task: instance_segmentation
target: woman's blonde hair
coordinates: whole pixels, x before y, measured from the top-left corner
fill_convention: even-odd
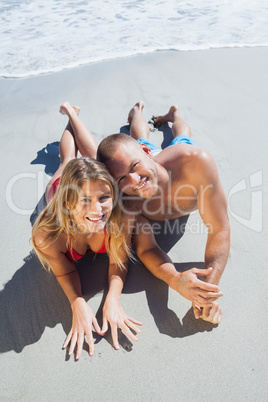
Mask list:
[[[32,241],[33,247],[39,259],[44,267],[49,271],[51,270],[50,264],[42,251],[49,247],[58,239],[61,234],[67,234],[67,242],[66,246],[71,249],[71,241],[78,233],[77,227],[71,216],[70,211],[74,210],[79,198],[79,193],[84,183],[89,180],[97,181],[99,180],[108,185],[111,191],[113,202],[113,208],[108,222],[106,225],[106,233],[105,246],[108,254],[116,264],[118,264],[123,270],[125,261],[121,260],[118,254],[119,249],[122,247],[126,254],[127,258],[131,257],[130,249],[126,242],[124,232],[122,229],[122,216],[119,202],[117,186],[114,180],[106,168],[104,164],[88,157],[76,159],[72,159],[66,166],[63,171],[58,187],[54,196],[45,208],[37,218],[33,226],[32,233]],[[36,232],[41,228],[46,235],[45,245],[40,244],[36,245],[35,238]]]

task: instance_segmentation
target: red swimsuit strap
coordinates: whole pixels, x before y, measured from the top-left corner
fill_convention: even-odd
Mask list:
[[[59,184],[60,180],[61,177],[58,177],[51,185],[48,192],[48,201],[49,201],[53,198]]]
[[[105,236],[101,247],[100,248],[97,252],[95,252],[90,249],[83,255],[80,254],[74,249],[70,246],[65,254],[69,259],[69,260],[73,262],[79,260],[87,254],[92,253],[107,253],[106,247],[105,246],[106,234],[106,230],[104,229]]]

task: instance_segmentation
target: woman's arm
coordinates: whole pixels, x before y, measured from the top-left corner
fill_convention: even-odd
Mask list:
[[[79,359],[81,354],[84,338],[86,335],[89,346],[89,354],[93,356],[94,350],[94,345],[92,333],[92,326],[94,327],[95,331],[101,335],[101,332],[97,321],[93,312],[86,302],[82,295],[80,278],[75,266],[65,255],[66,241],[61,235],[58,240],[52,245],[44,249],[43,253],[48,261],[57,280],[69,301],[72,309],[72,327],[64,343],[63,348],[66,348],[70,343],[69,355],[72,355],[76,346],[77,346],[76,359]],[[35,240],[36,244],[45,244],[44,235],[39,232]]]
[[[92,332],[92,325],[96,332],[101,335],[101,331],[93,311],[82,296],[81,287],[81,283],[79,275],[74,265],[65,257],[68,263],[74,266],[75,270],[59,276],[55,275],[57,280],[67,297],[70,303],[72,311],[72,327],[63,345],[64,350],[70,344],[69,355],[72,355],[76,346],[77,346],[76,355],[76,359],[80,359],[85,336],[86,336],[89,347],[89,354],[91,357],[94,353],[94,342]]]
[[[135,325],[143,325],[134,319],[127,316],[124,312],[121,305],[120,300],[121,295],[127,273],[127,265],[124,271],[116,264],[110,263],[108,276],[109,290],[105,302],[103,309],[103,323],[102,334],[104,335],[108,328],[108,322],[110,325],[113,342],[115,349],[119,349],[118,334],[118,330],[119,328],[134,341],[138,340],[137,338],[130,329],[134,330],[137,334],[141,332]]]
[[[137,338],[130,329],[134,330],[137,334],[141,332],[135,325],[142,325],[141,323],[127,316],[122,309],[120,301],[121,295],[128,271],[128,263],[126,254],[122,247],[119,252],[122,261],[126,261],[124,265],[124,269],[120,268],[110,257],[108,276],[108,284],[109,288],[103,310],[103,321],[102,334],[104,335],[108,328],[108,323],[110,324],[112,337],[115,349],[119,349],[118,336],[118,328],[119,328],[134,341],[138,340]],[[133,224],[129,221],[134,219],[126,216],[124,218],[124,227],[127,244],[130,246],[132,232]]]

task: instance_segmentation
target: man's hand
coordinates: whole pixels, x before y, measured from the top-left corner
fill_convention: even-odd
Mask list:
[[[89,347],[89,354],[91,357],[94,353],[94,343],[92,333],[92,326],[99,335],[102,335],[100,328],[93,312],[84,299],[80,297],[75,300],[71,305],[73,313],[72,327],[64,343],[63,348],[64,350],[70,342],[69,356],[73,354],[76,344],[77,344],[76,360],[80,358],[85,336],[86,335]]]
[[[208,275],[212,272],[212,268],[202,269],[193,268],[189,270],[182,273],[178,273],[174,278],[169,285],[173,289],[180,293],[182,296],[191,301],[197,306],[201,308],[202,307],[210,306],[215,300],[224,295],[220,292],[220,288],[216,285],[205,282],[197,278],[200,276],[204,276]]]
[[[115,349],[119,350],[118,333],[119,328],[134,341],[138,341],[137,337],[133,333],[130,329],[131,328],[137,333],[142,332],[135,326],[143,324],[127,316],[124,312],[121,306],[120,301],[117,297],[107,297],[103,309],[103,326],[100,334],[104,335],[108,329],[108,323],[110,324],[112,337],[113,342]]]
[[[211,306],[207,306],[203,308],[201,308],[194,303],[193,304],[193,308],[194,314],[196,319],[202,318],[205,322],[206,321],[210,322],[214,324],[219,324],[221,321],[222,310],[221,309],[217,302],[213,302]]]

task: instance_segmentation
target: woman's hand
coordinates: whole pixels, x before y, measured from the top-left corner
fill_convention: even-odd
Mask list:
[[[143,324],[127,316],[124,312],[121,306],[120,302],[120,298],[116,297],[107,297],[103,309],[103,326],[101,332],[102,335],[104,335],[108,329],[108,323],[110,324],[112,337],[113,342],[115,349],[119,350],[118,333],[118,328],[119,328],[134,341],[138,341],[137,337],[133,333],[130,328],[137,333],[141,333],[140,329],[135,326]]]
[[[76,357],[77,361],[80,358],[85,336],[87,337],[87,341],[89,346],[89,354],[91,357],[94,353],[94,344],[92,332],[92,325],[98,334],[102,335],[100,328],[93,312],[86,302],[83,297],[78,297],[71,305],[73,316],[72,327],[64,343],[63,348],[64,350],[70,343],[69,356],[73,354],[76,344],[77,346]]]

